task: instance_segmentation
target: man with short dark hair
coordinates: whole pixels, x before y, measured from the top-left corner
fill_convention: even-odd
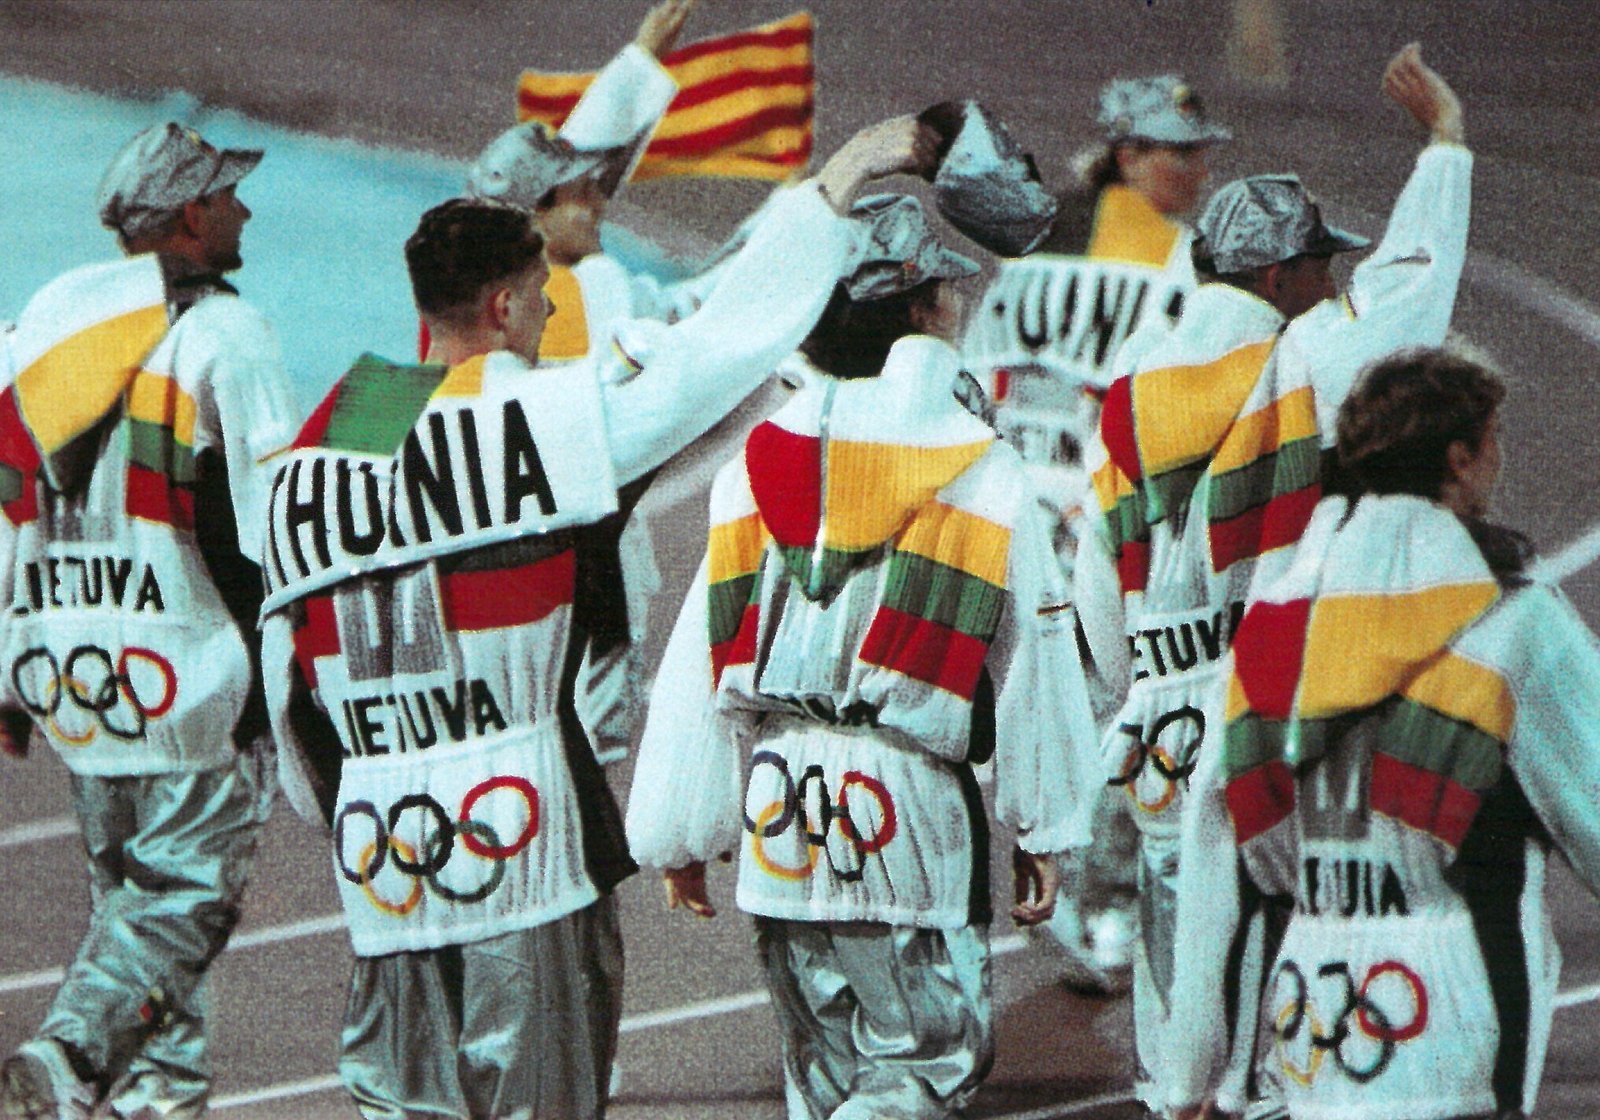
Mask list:
[[[1600,891],[1600,827],[1592,792],[1600,783],[1600,660],[1594,636],[1558,590],[1529,577],[1530,544],[1520,534],[1484,521],[1501,464],[1497,417],[1504,388],[1492,372],[1452,354],[1429,350],[1401,354],[1364,373],[1338,415],[1338,492],[1319,503],[1288,571],[1254,591],[1234,644],[1221,734],[1199,761],[1183,833],[1174,1014],[1191,1032],[1190,1044],[1173,1054],[1173,1116],[1198,1117],[1223,1078],[1226,1031],[1218,994],[1249,893],[1292,899],[1293,910],[1267,988],[1269,1067],[1280,1073],[1296,1120],[1510,1120],[1532,1114],[1557,992],[1559,958],[1543,896],[1547,857],[1552,841],[1591,891]]]
[[[100,217],[132,259],[73,270],[45,287],[22,312],[13,343],[16,378],[0,397],[0,585],[13,589],[0,625],[0,701],[12,748],[25,748],[30,722],[71,768],[74,808],[88,852],[94,907],[89,930],[38,1033],[0,1071],[0,1117],[83,1117],[107,1097],[118,1115],[194,1117],[204,1112],[209,1083],[200,981],[239,918],[240,897],[273,786],[261,770],[265,716],[256,682],[259,536],[266,496],[261,460],[286,445],[294,432],[282,361],[271,329],[222,276],[241,266],[240,233],[250,214],[235,189],[262,157],[259,150],[218,150],[190,129],[170,122],[141,132],[116,155],[99,188]]]
[[[1227,184],[1210,199],[1197,222],[1195,260],[1219,281],[1202,284],[1189,298],[1176,328],[1147,348],[1107,392],[1091,466],[1097,500],[1079,550],[1074,575],[1077,605],[1096,664],[1125,683],[1126,697],[1102,744],[1108,780],[1126,793],[1141,834],[1141,943],[1135,955],[1135,1020],[1146,1104],[1164,1107],[1162,1068],[1167,1056],[1188,1045],[1185,1028],[1168,1020],[1180,825],[1189,773],[1216,729],[1208,713],[1251,581],[1282,572],[1319,496],[1323,447],[1332,441],[1334,414],[1360,368],[1397,348],[1443,341],[1465,255],[1472,157],[1464,147],[1460,102],[1412,45],[1390,60],[1382,88],[1431,134],[1376,251],[1356,268],[1349,290],[1338,300],[1329,274],[1331,255],[1365,246],[1365,239],[1327,227],[1314,200],[1293,176],[1259,176]],[[1222,1094],[1226,1111],[1243,1111],[1253,1000],[1248,976],[1239,1003],[1239,1067]]]
[[[266,559],[266,676],[285,789],[302,814],[331,823],[338,882],[357,959],[346,1014],[340,1073],[365,1116],[602,1117],[620,1016],[622,956],[612,889],[634,871],[615,803],[577,717],[573,694],[582,634],[574,608],[578,544],[617,505],[618,488],[639,479],[729,411],[807,334],[854,247],[835,212],[864,180],[926,165],[928,145],[908,118],[865,131],[837,154],[814,180],[787,190],[701,310],[675,326],[645,325],[579,362],[534,366],[549,309],[544,242],[526,211],[488,200],[452,200],[426,213],[405,250],[431,347],[420,367],[362,357],[312,415],[272,488]]]

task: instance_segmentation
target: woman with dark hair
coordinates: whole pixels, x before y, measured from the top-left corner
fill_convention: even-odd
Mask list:
[[[1600,786],[1600,652],[1593,635],[1558,591],[1529,579],[1525,538],[1483,520],[1501,466],[1497,414],[1505,389],[1487,369],[1441,351],[1416,351],[1384,361],[1364,374],[1339,412],[1336,493],[1318,506],[1287,574],[1253,596],[1235,640],[1221,749],[1203,753],[1191,791],[1194,809],[1184,823],[1174,1013],[1201,1045],[1177,1058],[1182,1118],[1199,1115],[1223,1065],[1220,981],[1246,895],[1279,896],[1293,907],[1280,952],[1268,976],[1263,1015],[1295,1120],[1402,1120],[1522,1116],[1533,1107],[1550,1027],[1559,961],[1543,899],[1546,854],[1553,842],[1592,891],[1600,887],[1600,822],[1592,792]]]
[[[627,821],[631,852],[665,871],[669,902],[709,918],[704,862],[738,848],[738,906],[755,918],[756,944],[779,1021],[791,1118],[948,1117],[969,1098],[989,1069],[995,1044],[988,994],[988,823],[971,764],[994,758],[997,817],[1017,831],[1015,921],[1028,926],[1049,917],[1056,894],[1055,852],[1088,842],[1087,806],[1098,787],[1092,725],[1055,558],[1009,447],[956,399],[960,361],[946,342],[960,311],[949,281],[977,268],[934,240],[918,202],[906,196],[874,196],[854,208],[869,248],[801,349],[813,367],[804,389],[753,433],[713,484],[709,547],[663,659],[640,751]]]

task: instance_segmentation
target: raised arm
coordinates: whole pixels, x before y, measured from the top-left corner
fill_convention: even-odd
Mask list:
[[[638,477],[686,446],[744,399],[812,330],[839,279],[851,268],[856,246],[853,228],[840,217],[864,182],[923,166],[933,147],[913,118],[906,116],[865,129],[843,147],[814,179],[781,193],[752,237],[727,268],[699,311],[672,327],[640,328],[630,350],[630,331],[618,333],[623,358],[640,368],[636,376],[614,379],[604,376],[608,433],[619,484]]]
[[[1383,77],[1383,91],[1429,132],[1429,141],[1396,203],[1381,243],[1354,271],[1346,298],[1320,305],[1292,325],[1285,336],[1284,359],[1302,355],[1313,369],[1320,427],[1331,437],[1335,415],[1360,371],[1371,362],[1402,348],[1442,345],[1449,326],[1466,253],[1471,203],[1472,154],[1464,146],[1462,107],[1448,83],[1421,61],[1420,47],[1412,43],[1393,57]]]

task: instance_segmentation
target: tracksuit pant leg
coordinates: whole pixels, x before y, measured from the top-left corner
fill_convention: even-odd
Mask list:
[[[991,1068],[994,1052],[988,936],[986,928],[920,929],[873,923],[823,923],[756,918],[754,939],[780,1026],[790,1120],[936,1120],[950,1116],[968,1100]]]
[[[609,895],[572,914],[532,928],[440,949],[356,958],[343,1030],[340,1074],[363,1116],[385,1120],[440,1117],[505,1120],[599,1120],[603,1117],[621,1017],[623,954],[615,902]]]
[[[167,1078],[147,1088],[162,1114],[181,1115],[203,1109],[209,1082],[202,997],[196,994],[205,972],[235,927],[266,801],[255,761],[242,754],[234,765],[210,771],[125,777],[72,777],[72,797],[89,858],[93,904],[89,929],[38,1033],[68,1045],[107,1090],[133,1071]]]

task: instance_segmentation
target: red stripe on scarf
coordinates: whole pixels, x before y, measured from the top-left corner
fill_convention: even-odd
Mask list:
[[[1210,525],[1210,541],[1213,569],[1220,574],[1237,561],[1255,558],[1271,550],[1295,543],[1303,533],[1321,496],[1321,485],[1312,485],[1271,499],[1266,504],[1246,511],[1233,518]]]
[[[125,509],[128,515],[146,520],[170,525],[177,529],[192,530],[194,526],[194,495],[189,489],[176,485],[165,474],[129,463],[128,467]]]
[[[1242,845],[1267,831],[1287,818],[1295,807],[1295,789],[1293,773],[1284,762],[1275,760],[1253,768],[1228,782],[1225,792],[1226,804],[1235,829],[1236,843]]]
[[[711,651],[714,686],[719,685],[724,669],[731,664],[748,664],[754,661],[759,615],[759,604],[751,603],[744,609],[738,629],[733,638],[712,646]]]
[[[18,497],[5,503],[3,507],[6,516],[15,526],[34,521],[38,515],[36,479],[41,465],[41,459],[36,445],[21,418],[14,387],[8,387],[0,395],[0,464],[11,468],[19,474],[20,493]]]
[[[293,631],[294,656],[309,687],[316,688],[318,682],[315,661],[318,657],[339,654],[340,645],[332,595],[307,597],[304,601],[305,623]]]
[[[1106,392],[1100,423],[1100,434],[1111,462],[1132,482],[1137,483],[1142,477],[1132,402],[1132,378],[1126,376],[1116,380]]]
[[[989,647],[987,643],[944,626],[886,607],[880,607],[863,642],[859,656],[862,661],[889,669],[956,695],[970,702]]]
[[[751,431],[746,443],[745,461],[752,491],[759,506],[763,522],[779,545],[787,547],[810,547],[815,544],[820,527],[821,501],[820,441],[815,437],[798,435],[769,422],[764,422]]]
[[[1289,720],[1302,668],[1312,601],[1307,598],[1281,603],[1255,602],[1246,613],[1233,640],[1236,674],[1251,709],[1265,719]]]
[[[1117,568],[1120,586],[1124,595],[1134,591],[1142,592],[1147,588],[1149,573],[1150,551],[1149,541],[1123,541],[1117,557]]]
[[[1437,837],[1454,849],[1459,848],[1478,810],[1481,800],[1479,795],[1438,773],[1406,763],[1381,752],[1373,754],[1370,802],[1372,810]]]

